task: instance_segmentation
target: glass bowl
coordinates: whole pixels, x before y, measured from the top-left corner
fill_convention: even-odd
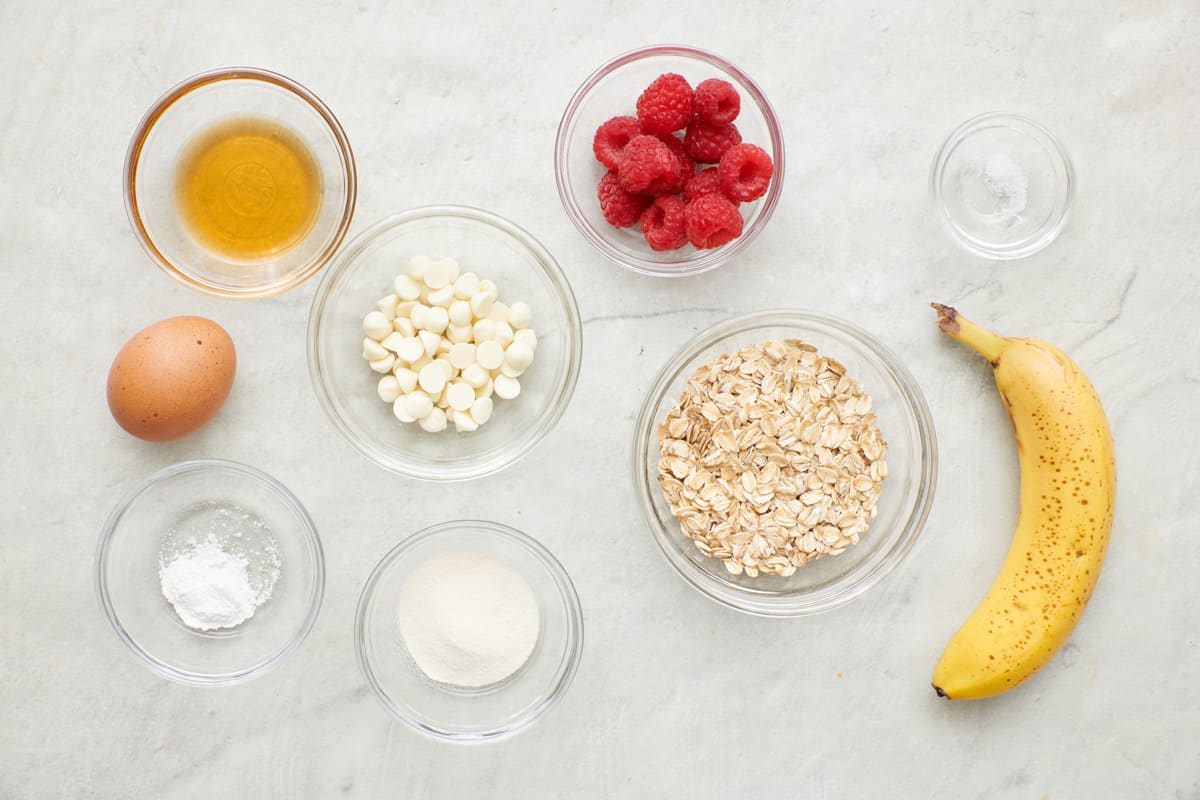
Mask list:
[[[494,473],[522,457],[553,428],[567,407],[578,377],[582,350],[582,328],[576,302],[563,273],[549,252],[523,228],[489,212],[457,205],[418,208],[384,219],[355,238],[325,273],[314,298],[308,325],[308,363],[317,398],[339,431],[367,457],[393,472],[427,480],[461,480]],[[450,429],[432,435],[415,424],[401,424],[377,394],[378,375],[362,360],[363,318],[387,294],[410,256],[455,257],[463,269],[496,282],[501,302],[525,301],[533,309],[533,327],[538,337],[535,361],[521,377],[520,396],[497,402],[491,420],[472,433],[457,433]]]
[[[310,91],[285,76],[254,68],[226,68],[196,75],[180,83],[156,101],[138,125],[127,152],[123,179],[126,208],[135,235],[151,259],[168,274],[191,289],[224,298],[253,299],[275,295],[294,288],[328,263],[347,233],[355,207],[356,177],[353,154],[343,128],[326,105]],[[297,242],[265,257],[249,259],[231,257],[206,248],[191,233],[181,216],[175,197],[179,165],[191,145],[217,125],[241,118],[259,119],[292,135],[310,153],[321,181],[321,197],[311,226]],[[258,171],[254,190],[276,196],[278,184],[259,162],[247,161],[246,168]],[[232,182],[240,165],[228,173]]]
[[[899,565],[916,541],[929,512],[935,489],[937,458],[935,433],[929,409],[914,379],[895,354],[866,332],[839,319],[811,312],[778,310],[755,313],[725,321],[700,334],[670,359],[654,381],[639,414],[632,451],[635,488],[646,524],[669,564],[693,587],[724,605],[756,615],[780,617],[805,615],[836,608],[862,595]],[[880,430],[888,443],[887,462],[890,474],[883,480],[877,515],[859,541],[840,555],[820,558],[803,565],[791,577],[730,575],[720,560],[704,556],[683,534],[662,493],[656,474],[659,458],[657,429],[697,368],[715,357],[754,344],[781,338],[797,338],[816,346],[822,354],[840,361],[871,397]]]
[[[368,578],[359,600],[355,623],[355,643],[358,662],[369,686],[392,714],[409,726],[432,737],[459,742],[479,742],[506,737],[525,729],[561,698],[574,678],[583,648],[583,618],[577,594],[566,572],[549,551],[527,535],[498,523],[466,520],[436,524],[405,539],[384,557]],[[401,592],[410,574],[434,555],[465,551],[482,553],[498,560],[527,580],[538,606],[541,626],[537,642],[526,663],[509,678],[484,688],[461,688],[433,681],[424,674],[407,651],[399,628],[398,613]]]
[[[568,103],[559,125],[555,145],[555,173],[558,192],[566,213],[587,241],[607,258],[633,271],[644,274],[676,277],[701,273],[721,265],[745,250],[767,223],[780,197],[785,171],[784,147],[780,125],[773,109],[755,82],[743,71],[714,53],[686,46],[662,45],[637,49],[614,58],[589,76]],[[680,74],[693,86],[708,78],[721,78],[731,83],[742,97],[740,115],[734,120],[745,142],[755,144],[767,151],[774,161],[774,174],[765,196],[740,206],[745,225],[741,236],[718,248],[698,251],[689,244],[680,250],[659,252],[650,249],[638,227],[618,229],[605,222],[597,200],[597,185],[607,169],[595,159],[591,145],[597,127],[614,116],[634,114],[637,97],[657,76],[668,71]]]
[[[1073,203],[1076,181],[1072,161],[1060,141],[1041,124],[1018,114],[995,112],[974,117],[954,130],[938,152],[931,171],[930,188],[941,223],[954,241],[970,253],[995,260],[1010,260],[1030,256],[1050,244],[1063,231]]]
[[[193,460],[175,464],[151,475],[121,501],[107,520],[97,549],[95,577],[100,605],[119,638],[141,662],[162,676],[187,684],[226,685],[247,681],[268,671],[299,646],[315,623],[324,590],[324,565],[322,547],[313,522],[300,502],[280,483],[256,468],[225,460]],[[233,628],[204,631],[187,628],[163,595],[159,577],[159,560],[167,531],[190,535],[211,525],[210,508],[237,508],[256,516],[270,528],[278,547],[281,570],[270,597],[246,621]]]

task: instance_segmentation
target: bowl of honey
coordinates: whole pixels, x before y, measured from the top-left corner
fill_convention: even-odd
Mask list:
[[[136,237],[154,262],[175,279],[193,289],[225,298],[252,299],[272,296],[296,287],[328,263],[346,236],[355,208],[356,178],[354,159],[346,134],[329,108],[311,91],[283,75],[255,68],[227,68],[194,75],[171,89],[155,102],[135,130],[125,161],[124,190],[127,211]]]

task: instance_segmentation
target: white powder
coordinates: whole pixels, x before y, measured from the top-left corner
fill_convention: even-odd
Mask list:
[[[453,552],[435,555],[414,570],[401,589],[398,613],[399,629],[405,645],[418,667],[432,680],[461,687],[482,687],[502,681],[517,671],[531,655],[540,633],[540,614],[534,594],[525,579],[498,559],[479,552]]]
[[[1013,216],[1021,213],[1026,208],[1027,202],[1028,178],[1019,165],[1007,154],[999,152],[988,155],[984,161],[982,172],[989,190],[997,201],[997,212],[1004,215]]]
[[[192,629],[204,631],[236,627],[250,619],[261,605],[269,599],[280,575],[281,560],[276,539],[265,521],[235,505],[208,500],[186,509],[162,538],[159,561],[159,579],[162,593],[183,623]]]
[[[206,630],[234,627],[253,616],[258,604],[258,598],[250,583],[247,560],[225,552],[215,540],[209,539],[189,553],[178,557],[159,570],[163,595],[171,604],[182,621],[192,629]]]

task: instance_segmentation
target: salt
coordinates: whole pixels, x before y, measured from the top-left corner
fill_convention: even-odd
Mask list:
[[[997,213],[1009,217],[1014,217],[1023,212],[1027,204],[1028,178],[1019,165],[1007,153],[997,152],[985,157],[981,171],[988,189],[997,201]]]

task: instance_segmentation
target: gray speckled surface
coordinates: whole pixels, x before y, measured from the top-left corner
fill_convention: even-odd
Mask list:
[[[1191,2],[931,3],[693,3],[656,14],[624,0],[595,6],[354,2],[56,3],[10,0],[0,5],[0,292],[3,520],[0,542],[0,797],[706,797],[1173,798],[1200,798],[1200,595],[1198,364],[1195,352],[1200,253],[1199,24]],[[146,108],[164,89],[195,71],[231,64],[261,65],[291,75],[317,92],[342,119],[356,151],[361,182],[354,232],[395,210],[438,201],[478,204],[524,224],[557,255],[574,286],[585,321],[586,356],[576,397],[558,428],[520,465],[470,485],[434,486],[398,479],[368,464],[340,439],[310,394],[303,331],[314,283],[274,300],[238,305],[194,295],[154,270],[128,231],[119,174],[129,133]],[[625,458],[636,408],[659,365],[693,333],[732,313],[781,304],[813,307],[857,321],[901,353],[926,392],[940,435],[941,479],[929,525],[905,564],[860,602],[820,617],[790,621],[747,618],[700,597],[669,571],[639,521]],[[638,278],[601,261],[568,224],[555,194],[550,154],[559,113],[580,81],[606,58],[637,45],[669,39],[711,48],[758,79],[781,115],[790,156],[785,193],[771,226],[735,265],[685,282]],[[194,455],[243,459],[282,479],[308,506],[323,534],[330,573],[323,611],[307,643],[274,672],[245,686],[209,691],[167,683],[135,663],[102,620],[92,589],[93,551],[102,521],[120,496],[151,470]],[[516,525],[547,543],[574,577],[586,614],[585,661],[568,696],[530,731],[506,743],[468,749],[429,742],[394,724],[364,687],[354,660],[350,626],[358,591],[373,565],[405,532],[467,513]],[[1109,560],[1091,605],[1063,654],[1020,690],[992,701],[956,706],[935,699],[928,678],[942,646],[988,585],[1006,549],[1016,510],[1015,450],[985,363],[937,334],[926,302],[936,298],[1003,332],[1037,335],[1065,346],[1090,373],[1108,407],[1118,443],[1119,505]],[[998,107],[1022,111],[1045,123],[1067,143],[1081,179],[1076,213],[1061,239],[1035,258],[1000,266],[960,254],[937,227],[926,197],[927,168],[942,137],[965,117]],[[178,312],[213,316],[233,333],[242,360],[235,390],[218,419],[195,437],[165,447],[133,441],[110,421],[102,387],[111,356],[134,330]]]

